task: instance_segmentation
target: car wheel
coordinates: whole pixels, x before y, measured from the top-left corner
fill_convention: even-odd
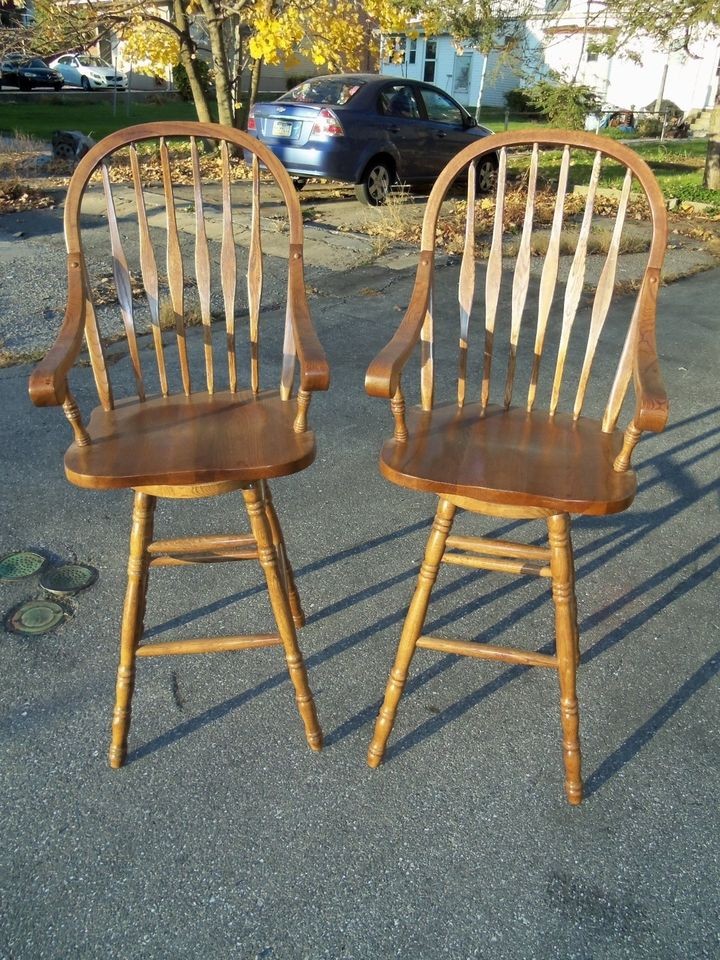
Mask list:
[[[487,156],[478,161],[476,171],[476,179],[478,191],[482,193],[489,193],[494,189],[497,181],[497,174],[498,162],[496,156]]]
[[[367,166],[360,182],[355,185],[356,198],[363,204],[374,206],[382,205],[386,202],[390,189],[395,178],[393,169],[387,160],[373,160]]]
[[[24,91],[30,91],[32,88],[30,83],[22,79],[19,83],[19,90]]]
[[[90,89],[90,82],[88,78],[84,76],[81,79],[81,86],[84,91],[89,91]]]
[[[296,191],[300,191],[304,188],[308,181],[308,178],[304,177],[293,177],[292,179],[293,185]]]
[[[63,88],[63,83],[58,82],[53,85],[55,91],[59,91]]]

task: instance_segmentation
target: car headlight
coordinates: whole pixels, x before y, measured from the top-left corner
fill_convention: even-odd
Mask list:
[[[34,75],[35,74],[31,71],[27,70],[21,70],[19,75],[26,77],[33,77]]]
[[[88,76],[92,79],[97,82],[103,82],[104,78],[103,76],[95,73],[89,73]]]

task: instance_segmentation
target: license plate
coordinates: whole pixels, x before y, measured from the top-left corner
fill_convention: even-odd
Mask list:
[[[290,137],[292,135],[293,125],[291,121],[281,120],[274,120],[272,127],[272,136]]]

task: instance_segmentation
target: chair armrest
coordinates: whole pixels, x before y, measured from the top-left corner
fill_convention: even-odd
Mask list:
[[[29,392],[32,402],[38,406],[62,405],[66,398],[67,389],[66,378],[81,348],[85,322],[85,302],[81,256],[76,253],[68,256],[68,298],[63,322],[55,341],[46,355],[33,370],[29,382]]]
[[[317,336],[311,318],[305,288],[303,267],[302,248],[297,245],[291,245],[290,252],[288,290],[289,310],[300,369],[300,388],[306,391],[327,390],[330,382],[330,372],[326,356]]]
[[[649,271],[639,316],[634,369],[634,382],[636,397],[635,426],[641,430],[662,431],[666,424],[669,412],[669,405],[660,370],[656,351],[655,324],[656,307],[659,284],[659,271]]]
[[[429,252],[422,252],[409,305],[401,323],[393,337],[370,364],[365,377],[365,390],[371,396],[390,399],[395,395],[403,368],[420,335],[429,304],[431,285],[433,254]]]

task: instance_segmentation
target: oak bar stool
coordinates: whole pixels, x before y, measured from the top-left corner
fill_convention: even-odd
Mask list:
[[[444,169],[432,190],[423,223],[420,260],[410,304],[397,332],[367,370],[366,388],[369,395],[391,399],[395,435],[381,449],[381,474],[397,485],[437,495],[439,503],[367,758],[372,768],[381,763],[416,647],[510,663],[553,668],[558,671],[566,795],[572,805],[582,801],[576,671],[579,653],[570,514],[605,515],[625,510],[633,501],[637,480],[629,459],[643,430],[662,431],[669,411],[654,349],[656,301],[667,236],[665,205],[654,175],[636,153],[621,144],[590,134],[548,129],[493,135],[463,150]],[[552,654],[421,634],[440,563],[549,578],[555,609],[555,650]],[[438,221],[445,193],[459,174],[467,179],[467,211],[459,277],[459,359],[450,402],[436,403],[436,340],[444,333],[440,318],[444,304],[434,297]],[[549,542],[548,547],[450,534],[457,509],[502,518],[545,520]],[[633,310],[620,317],[610,307],[618,279],[618,254],[627,249],[623,230],[649,211],[646,262]],[[621,188],[609,227],[603,219],[605,246],[593,245],[598,222],[593,208],[601,203],[598,184],[605,163],[620,173]],[[499,159],[495,202],[476,197],[475,164],[494,151]],[[421,343],[419,405],[407,409],[400,376],[419,339]],[[476,258],[481,238],[475,216],[487,215],[488,251],[483,305],[476,304]],[[601,250],[589,319],[578,307],[589,279],[588,250]],[[624,433],[617,426],[630,381],[634,383],[635,405]],[[596,420],[583,415],[586,393],[604,406]],[[588,173],[585,198],[570,191],[583,169]],[[551,203],[541,177],[554,164]],[[500,294],[507,279],[509,307],[503,312]],[[536,291],[537,307],[530,312],[529,290]],[[610,390],[594,389],[607,373]],[[504,221],[515,217],[516,232],[513,236]],[[570,411],[562,412],[560,400],[563,389]]]
[[[109,761],[113,768],[125,763],[136,657],[282,646],[309,746],[320,751],[323,740],[295,631],[305,622],[267,480],[304,470],[315,458],[315,439],[306,425],[311,392],[329,387],[328,365],[312,326],[304,287],[302,218],[296,192],[284,168],[261,143],[237,130],[214,124],[166,122],[129,127],[102,140],[80,161],[70,183],[65,208],[65,236],[68,255],[68,303],[57,341],[30,377],[30,394],[35,405],[62,405],[75,437],[64,458],[67,478],[79,487],[107,490],[131,487],[135,496]],[[265,576],[278,633],[142,643],[149,570],[154,566],[259,559]],[[156,501],[210,497],[241,489],[251,533],[152,540]],[[260,322],[266,223],[287,265],[286,311],[277,389],[260,389]],[[100,401],[86,425],[68,385],[68,376],[84,339]],[[116,328],[109,329],[108,313],[121,321],[135,393],[118,400],[109,370],[117,356]],[[106,223],[106,260],[99,255],[97,234],[87,240],[86,225]],[[251,177],[240,191],[236,173],[244,150]],[[213,312],[222,314],[220,350],[213,343]],[[236,343],[236,327],[247,326],[248,344]],[[130,185],[123,191],[113,186],[124,171]],[[248,388],[239,385],[242,364],[248,369]],[[194,321],[203,333],[193,341],[189,328]],[[298,364],[299,390],[292,394]],[[209,179],[215,192],[208,201]]]

